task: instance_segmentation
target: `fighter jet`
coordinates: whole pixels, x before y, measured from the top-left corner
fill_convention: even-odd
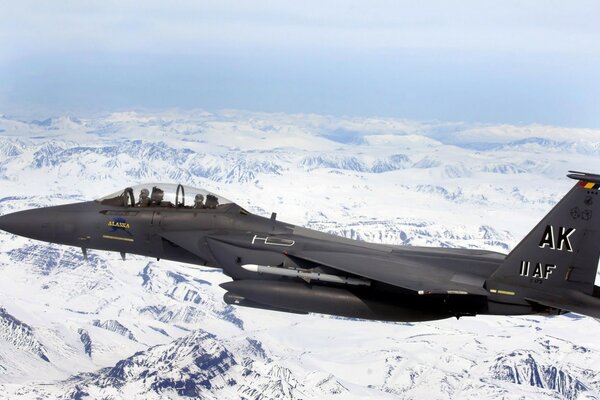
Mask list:
[[[594,285],[600,253],[600,175],[571,171],[567,176],[578,181],[565,196],[508,255],[484,250],[397,246],[363,242],[316,231],[279,221],[274,214],[269,218],[254,215],[238,205],[214,193],[181,185],[153,184],[133,186],[94,201],[22,211],[0,217],[0,229],[29,238],[81,248],[85,257],[89,249],[120,252],[123,258],[128,253],[221,269],[232,280],[221,285],[225,290],[224,301],[229,304],[299,314],[318,313],[363,319],[413,322],[483,314],[502,315],[521,315],[530,314],[553,315],[572,312],[600,318],[600,287]]]

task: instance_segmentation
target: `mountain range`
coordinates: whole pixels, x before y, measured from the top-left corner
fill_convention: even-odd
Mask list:
[[[491,398],[600,399],[600,321],[579,315],[506,317],[483,316],[419,323],[386,323],[313,315],[302,316],[232,307],[223,303],[221,284],[229,279],[218,270],[128,255],[125,262],[116,254],[91,250],[86,261],[79,249],[41,243],[0,231],[0,398],[90,398],[323,399],[420,399]],[[600,173],[600,131],[540,126],[483,125],[390,119],[254,113],[233,110],[213,113],[202,111],[176,111],[151,114],[128,112],[90,118],[60,117],[27,121],[0,115],[0,214],[30,208],[95,199],[135,184],[147,182],[178,182],[216,192],[254,213],[267,216],[275,210],[280,220],[355,239],[389,244],[472,248],[509,252],[575,182],[564,177],[568,169]]]

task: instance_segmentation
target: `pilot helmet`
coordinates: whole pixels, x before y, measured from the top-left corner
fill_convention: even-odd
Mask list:
[[[140,193],[140,197],[148,197],[149,195],[149,190],[145,188],[143,189],[142,189]]]

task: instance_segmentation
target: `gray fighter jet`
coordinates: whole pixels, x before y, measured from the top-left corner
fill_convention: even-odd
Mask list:
[[[87,258],[87,248],[120,252],[123,258],[128,253],[218,268],[233,280],[221,285],[226,291],[224,301],[229,304],[293,313],[322,313],[348,317],[392,321],[421,321],[481,314],[505,315],[578,313],[600,318],[600,287],[594,285],[600,253],[600,175],[570,171],[569,177],[578,181],[568,193],[509,255],[480,250],[415,247],[374,244],[343,238],[278,221],[274,213],[270,219],[251,214],[239,206],[213,193],[180,185],[152,184],[131,187],[95,201],[23,211],[0,217],[0,229],[38,240],[80,247]]]

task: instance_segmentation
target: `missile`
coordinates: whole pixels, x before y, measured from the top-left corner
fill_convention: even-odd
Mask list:
[[[370,286],[371,284],[370,280],[342,276],[317,272],[312,272],[305,270],[266,266],[254,264],[245,264],[241,267],[248,271],[257,273],[297,278],[300,278],[308,282],[313,281],[318,281],[350,285],[359,286]]]

